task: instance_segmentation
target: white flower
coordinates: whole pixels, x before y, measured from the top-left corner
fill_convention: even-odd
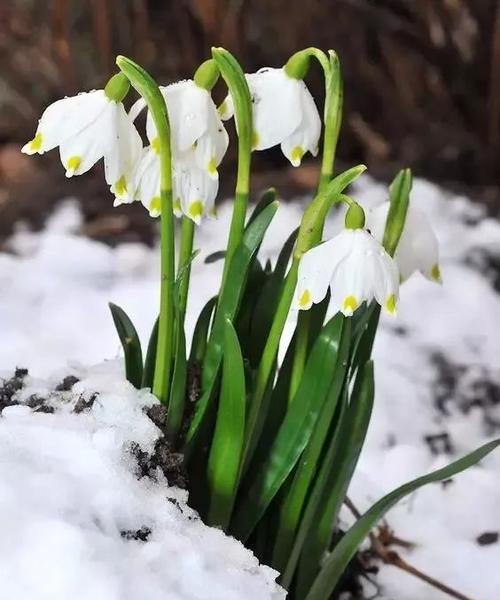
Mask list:
[[[26,154],[44,153],[59,146],[61,160],[68,177],[85,173],[99,160],[104,157],[105,175],[112,192],[120,199],[125,199],[129,193],[128,189],[135,165],[141,154],[142,141],[122,103],[111,100],[103,90],[96,90],[56,101],[45,110],[39,122],[35,137],[21,149]]]
[[[177,216],[184,214],[193,220],[196,224],[200,224],[202,216],[215,216],[215,201],[218,190],[218,181],[209,176],[206,171],[201,169],[195,164],[189,161],[179,161],[174,164],[174,183],[173,187],[174,201],[174,211]]]
[[[299,265],[298,280],[294,304],[296,308],[306,310],[324,298],[330,285],[332,304],[345,315],[350,317],[363,301],[369,302],[374,298],[387,312],[394,314],[396,310],[399,275],[395,263],[383,248],[365,229],[346,229],[330,240],[313,248],[304,254]]]
[[[211,178],[207,172],[198,167],[193,156],[190,160],[179,160],[174,162],[173,169],[173,206],[174,212],[179,218],[183,214],[189,217],[197,224],[201,223],[201,218],[206,215],[210,216],[214,215],[214,204],[218,189],[218,180]],[[152,217],[158,217],[161,213],[160,174],[159,147],[156,143],[144,150],[143,156],[137,169],[134,184],[136,190],[135,197],[141,201]]]
[[[318,151],[318,143],[321,131],[321,120],[315,103],[304,81],[288,76],[283,68],[264,68],[255,73],[245,75],[252,96],[253,114],[253,150],[264,150],[280,144],[283,153],[294,166],[299,166],[303,155],[308,151],[315,157]],[[218,109],[223,120],[228,119],[234,115],[233,99],[229,95]]]
[[[441,277],[439,263],[439,250],[437,238],[425,213],[409,204],[405,224],[394,258],[397,264],[402,281],[406,280],[416,271],[421,272],[427,279],[437,282],[441,282]],[[382,241],[389,209],[390,203],[386,202],[368,212],[366,226],[377,240]]]
[[[174,161],[192,152],[197,166],[212,178],[217,180],[218,174],[217,169],[228,147],[228,135],[222,122],[209,92],[196,84],[193,80],[187,80],[159,88],[165,99],[169,118],[171,133],[171,144]],[[147,123],[147,137],[153,144],[157,138],[157,131],[151,116],[148,112]],[[130,114],[133,120],[145,105],[144,101],[140,98],[132,108]]]

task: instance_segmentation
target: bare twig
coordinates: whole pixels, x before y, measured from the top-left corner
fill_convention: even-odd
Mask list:
[[[393,535],[387,525],[383,525],[380,529],[378,536],[372,532],[369,533],[369,537],[373,554],[379,558],[385,564],[392,565],[425,582],[456,600],[475,600],[457,591],[438,580],[424,573],[411,565],[400,557],[398,553],[390,549],[389,545],[398,545],[407,548],[411,548],[415,545]],[[360,519],[361,513],[347,496],[344,502],[356,519]]]

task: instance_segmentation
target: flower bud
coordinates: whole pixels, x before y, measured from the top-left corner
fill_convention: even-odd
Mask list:
[[[345,220],[345,227],[348,229],[360,229],[364,227],[365,223],[365,214],[363,208],[357,203],[353,202],[349,207],[346,213]]]
[[[210,92],[215,85],[220,75],[220,72],[216,62],[214,59],[210,59],[203,62],[198,68],[195,73],[193,78],[195,83],[200,87],[205,89]]]
[[[117,73],[109,79],[104,89],[106,96],[111,100],[117,103],[122,101],[128,92],[130,88],[130,83],[127,77],[122,73]]]
[[[300,80],[304,79],[308,71],[310,60],[310,53],[309,49],[299,51],[292,55],[284,66],[284,70],[287,75],[291,78]]]

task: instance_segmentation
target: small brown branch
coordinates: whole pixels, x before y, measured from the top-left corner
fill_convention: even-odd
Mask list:
[[[419,570],[408,563],[396,552],[390,549],[390,544],[399,545],[406,548],[411,548],[415,545],[411,543],[394,536],[388,527],[385,525],[381,528],[378,536],[372,532],[369,533],[369,537],[373,554],[379,558],[385,564],[392,565],[421,580],[451,597],[457,600],[475,600],[467,596]],[[360,519],[361,513],[347,496],[344,502],[356,519]]]

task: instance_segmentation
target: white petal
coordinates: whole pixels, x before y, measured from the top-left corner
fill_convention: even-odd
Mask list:
[[[160,215],[161,209],[160,182],[160,163],[158,154],[149,146],[144,152],[136,173],[134,188],[136,188],[138,198],[152,217],[156,217]]]
[[[352,241],[349,235],[343,232],[330,240],[313,248],[304,254],[299,264],[298,281],[294,301],[294,308],[309,310],[313,303],[321,302],[325,296],[331,281],[333,273],[338,265],[349,251]]]
[[[224,121],[228,120],[234,116],[234,106],[232,96],[228,94],[217,110],[220,118]]]
[[[173,153],[183,152],[192,146],[203,135],[207,128],[208,114],[209,105],[212,101],[208,91],[198,86],[191,80],[186,80],[164,87],[159,87],[166,101],[171,132],[171,143]],[[147,125],[147,135],[151,142],[157,136],[156,129],[150,114],[148,114]]]
[[[114,141],[112,137],[112,117],[113,107],[109,103],[107,109],[91,124],[77,134],[60,144],[60,153],[61,161],[66,170],[66,176],[80,175],[86,172],[99,160],[110,151]]]
[[[52,149],[76,135],[97,120],[110,104],[102,89],[86,93],[82,93],[56,101],[45,110],[39,122],[34,139],[22,148],[23,153],[31,154],[38,153],[42,154]]]
[[[410,203],[404,228],[394,257],[399,269],[402,281],[408,279],[415,271],[419,271],[429,279],[440,282],[439,271],[439,248],[437,239],[430,222],[424,213]],[[367,226],[377,240],[382,241],[389,208],[389,201],[368,212],[367,218]]]
[[[208,120],[206,132],[196,141],[195,155],[197,164],[199,168],[206,171],[211,178],[215,179],[218,177],[217,168],[226,152],[229,142],[229,138],[224,126],[218,115],[215,105],[211,104],[208,108]]]
[[[303,155],[308,151],[315,157],[318,152],[318,143],[321,132],[321,120],[313,98],[309,91],[302,81],[301,99],[302,120],[294,132],[290,135],[282,142],[281,147],[283,154],[289,159],[293,166],[299,166]]]
[[[253,109],[253,123],[254,137],[253,146],[255,150],[264,150],[279,144],[295,131],[302,119],[300,90],[302,82],[288,77],[283,69],[265,68],[256,73],[246,75],[252,97]]]
[[[141,96],[132,106],[129,112],[129,116],[132,121],[133,122],[134,122],[140,113],[146,106],[146,102]]]
[[[213,212],[214,204],[218,189],[218,180],[211,179],[205,171],[190,163],[185,163],[181,164],[177,163],[175,170],[175,199],[180,202],[182,213],[189,217],[198,225],[201,221],[202,217],[209,215]]]
[[[142,154],[142,140],[131,119],[120,102],[113,105],[113,112],[112,119],[114,130],[113,135],[114,143],[109,153],[105,154],[104,159],[105,175],[107,183],[111,186],[111,191],[115,194],[118,199],[125,199],[130,196],[133,198],[132,181],[133,175]]]
[[[338,264],[333,272],[331,284],[332,296],[332,304],[338,308],[345,316],[351,316],[356,309],[360,306],[362,302],[369,298],[372,285],[372,278],[370,272],[366,270],[365,242],[362,230],[346,230],[351,236],[351,246],[350,250]]]

